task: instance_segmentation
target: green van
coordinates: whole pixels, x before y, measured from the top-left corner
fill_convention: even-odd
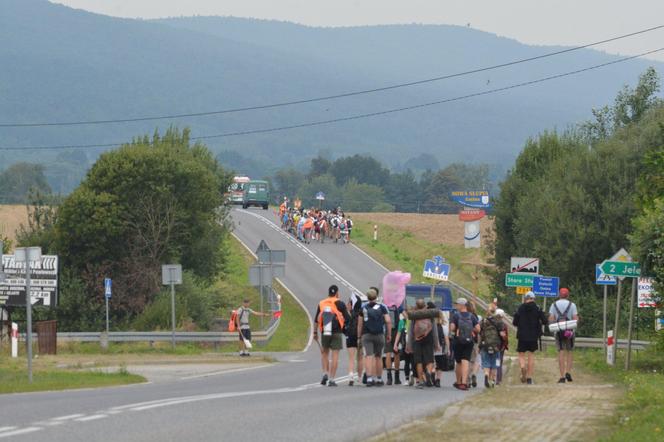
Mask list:
[[[253,180],[244,184],[242,207],[245,209],[251,206],[258,206],[266,210],[268,209],[269,201],[269,183],[266,181]]]

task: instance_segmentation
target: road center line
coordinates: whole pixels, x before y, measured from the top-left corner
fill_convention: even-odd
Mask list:
[[[27,428],[1,433],[0,434],[0,438],[2,438],[20,435],[42,430],[42,428],[38,427],[27,427]]]
[[[98,414],[94,415],[86,416],[74,419],[76,421],[81,422],[85,422],[89,421],[96,420],[108,417],[108,415],[106,414]]]

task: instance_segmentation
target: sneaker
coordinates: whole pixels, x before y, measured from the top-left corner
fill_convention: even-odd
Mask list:
[[[520,379],[521,383],[526,383],[527,379],[527,371],[526,367],[522,367],[521,370],[521,374]]]
[[[431,375],[429,372],[425,372],[425,385],[428,387],[432,387],[433,385],[431,377]]]
[[[477,386],[477,380],[476,375],[473,374],[471,377],[471,384],[473,388],[476,388]]]
[[[464,391],[468,391],[469,389],[468,385],[466,384],[459,384],[457,388],[460,390]]]
[[[408,386],[412,386],[411,387],[415,384],[415,381],[413,377],[410,377],[408,381]]]
[[[386,385],[392,385],[393,381],[392,377],[392,373],[390,372],[388,372],[387,375],[387,380]]]
[[[485,388],[490,388],[490,385],[488,376],[485,376],[484,380],[484,384]]]
[[[460,386],[462,384],[459,384],[455,382],[453,383],[453,387],[457,389],[461,389]]]
[[[378,379],[374,381],[375,386],[384,386],[384,382],[383,382],[382,378],[378,378]]]
[[[329,378],[327,374],[324,374],[322,378],[320,383],[322,384],[320,385],[326,385],[328,381]]]
[[[376,385],[373,380],[373,379],[371,380],[367,380],[366,385],[366,387],[372,387]]]
[[[564,384],[566,382],[566,378],[565,377],[561,377],[558,381],[559,384]]]
[[[527,385],[532,385],[533,383],[533,382],[532,378],[527,378]]]
[[[396,385],[400,385],[402,383],[398,372],[397,372],[394,379],[394,384]]]
[[[354,386],[354,380],[352,379],[350,379],[348,383],[349,386]]]
[[[415,387],[415,388],[420,389],[424,389],[425,386],[424,383],[420,382],[418,382]]]
[[[495,388],[496,384],[495,381],[491,381],[490,384],[490,388],[493,388],[491,389]]]
[[[438,388],[442,388],[441,387],[440,379],[436,379],[434,382],[434,386]]]
[[[566,373],[565,376],[566,381],[568,382],[572,382],[572,378],[570,373]]]
[[[337,387],[337,385],[335,381],[333,380],[329,380],[328,384],[326,384],[330,387]]]

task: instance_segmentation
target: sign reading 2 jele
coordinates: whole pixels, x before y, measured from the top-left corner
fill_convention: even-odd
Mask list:
[[[605,275],[621,277],[639,277],[641,273],[641,268],[639,263],[622,261],[604,261],[601,265],[601,270]]]
[[[489,196],[489,192],[484,190],[480,191],[455,191],[451,192],[451,199],[456,202],[468,207],[479,208],[487,208],[491,207],[490,202]]]

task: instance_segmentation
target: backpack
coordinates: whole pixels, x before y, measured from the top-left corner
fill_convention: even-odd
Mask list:
[[[342,330],[344,327],[344,316],[339,310],[336,304],[338,300],[336,297],[328,297],[319,303],[319,310],[318,324],[319,328],[323,333],[323,335],[331,335],[332,333],[333,321],[336,319]]]
[[[347,336],[356,336],[357,332],[357,328],[358,318],[362,310],[361,304],[358,300],[350,313],[350,319],[346,326],[346,330],[345,331]]]
[[[417,341],[420,341],[427,337],[431,332],[433,327],[432,319],[425,318],[427,319],[419,319],[415,321],[413,328],[414,339]]]
[[[370,334],[382,334],[384,331],[384,321],[383,312],[380,304],[376,303],[372,305],[368,304],[364,307],[363,306],[364,326],[365,330]]]
[[[236,322],[238,318],[237,315],[237,310],[232,310],[228,326],[228,330],[229,332],[233,332],[237,331],[237,326]]]
[[[567,321],[571,319],[567,315],[572,306],[572,302],[568,300],[568,305],[562,314],[558,308],[557,302],[554,302],[554,308],[558,315],[558,321],[562,320]],[[574,335],[574,330],[565,330],[557,333],[562,337],[568,339],[572,338]]]
[[[499,350],[502,342],[499,332],[498,324],[494,320],[490,318],[485,318],[482,322],[480,334],[480,340],[479,344],[481,349],[486,350],[491,354]]]
[[[474,339],[473,336],[473,328],[474,328],[471,314],[464,315],[460,313],[458,316],[457,331],[457,339],[459,343],[463,344],[472,343]]]

